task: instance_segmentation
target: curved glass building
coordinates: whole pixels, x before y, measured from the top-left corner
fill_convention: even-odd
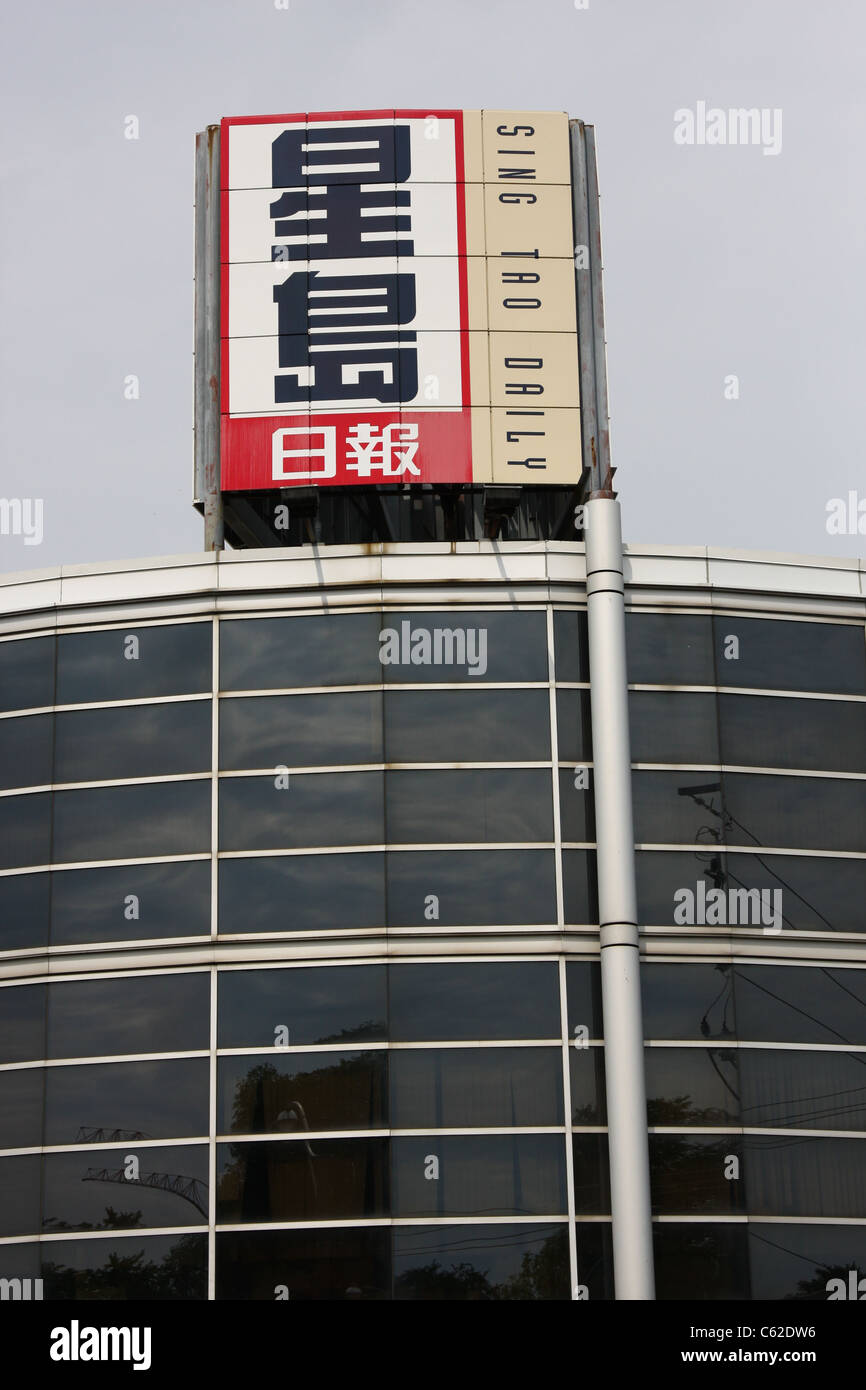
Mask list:
[[[2,1296],[54,1299],[606,1299],[614,1296],[584,546],[575,542],[475,542],[243,551],[0,577],[0,1262]],[[691,549],[625,547],[628,683],[656,1291],[659,1299],[826,1299],[866,1274],[866,575],[862,564]]]

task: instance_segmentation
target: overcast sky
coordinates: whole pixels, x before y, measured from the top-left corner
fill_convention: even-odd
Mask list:
[[[866,8],[860,0],[592,0],[584,10],[565,0],[292,0],[152,0],[134,5],[110,0],[3,5],[0,288],[0,497],[44,499],[44,538],[39,546],[0,534],[0,571],[201,550],[203,525],[192,505],[193,163],[195,132],[225,115],[397,107],[559,109],[595,125],[599,154],[613,457],[628,541],[855,556],[866,552],[866,536],[827,533],[827,502],[855,492],[866,508],[864,421],[866,346],[866,181],[864,175]],[[781,147],[675,143],[675,113],[699,104],[781,111]],[[124,379],[139,377],[140,399],[124,400]],[[123,136],[129,115],[139,118],[140,139]]]

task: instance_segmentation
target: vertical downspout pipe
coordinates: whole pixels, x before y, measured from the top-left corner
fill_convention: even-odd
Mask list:
[[[626,662],[624,585],[620,507],[615,497],[595,495],[587,503],[585,534],[593,759],[608,1136],[616,1300],[651,1300],[655,1298],[641,993],[640,982]]]

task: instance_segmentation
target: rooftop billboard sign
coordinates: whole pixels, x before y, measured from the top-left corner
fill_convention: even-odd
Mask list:
[[[219,488],[224,491],[395,483],[574,483],[581,473],[580,381],[569,121],[565,113],[383,110],[229,118],[219,126],[219,277],[215,296],[197,295],[197,314],[219,315]]]

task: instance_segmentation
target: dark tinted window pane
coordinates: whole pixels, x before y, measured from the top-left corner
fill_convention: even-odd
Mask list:
[[[601,993],[601,975],[599,962],[579,961],[568,961],[566,965],[567,1011],[569,1039],[573,1039],[577,1028],[589,1030],[585,1034],[581,1031],[580,1038],[598,1039],[603,1036]]]
[[[746,1197],[750,1214],[843,1217],[866,1217],[866,1196],[863,1183],[864,1165],[863,1141],[856,1139],[812,1138],[805,1136],[751,1136],[744,1138],[744,1164]]]
[[[706,844],[709,837],[721,834],[722,820],[721,777],[719,773],[683,770],[674,772],[636,771],[632,773],[632,787],[636,843],[659,843],[692,844],[699,839]]]
[[[45,1020],[46,988],[44,984],[26,985],[6,985],[0,991],[0,1062],[9,1063],[39,1059],[45,1055]]]
[[[588,778],[587,785],[575,785],[585,779],[571,768],[559,770],[561,833],[563,842],[593,842],[595,838],[594,804],[591,780],[592,772],[587,770]]]
[[[657,1300],[746,1300],[750,1299],[747,1248],[747,1235],[753,1228],[733,1223],[656,1223],[653,1227]],[[785,1227],[783,1235],[785,1243],[789,1228]],[[754,1297],[762,1297],[756,1290]]]
[[[819,778],[802,778],[724,773],[724,792],[727,812],[733,822],[727,833],[728,844],[760,844],[783,847],[866,852],[866,781]]]
[[[0,798],[0,868],[16,868],[48,863],[49,858],[51,799],[50,793],[36,793],[27,795]]]
[[[646,1039],[671,1039],[732,1038],[737,1035],[734,1005],[732,967],[729,963],[667,964],[646,962],[641,968],[644,1032]],[[748,1032],[742,1031],[743,1038],[751,1036]]]
[[[63,982],[51,984],[48,1013],[48,1057],[57,1058],[208,1049],[209,1043],[209,976],[203,972],[176,972],[171,974]]]
[[[578,760],[591,758],[591,716],[589,691],[583,690],[568,690],[558,689],[556,693],[557,723],[557,731],[559,754],[561,760]]]
[[[740,1049],[744,1125],[783,1128],[807,1127],[817,1129],[866,1130],[866,1054],[825,1051],[758,1050]]]
[[[124,1142],[138,1138],[157,1139],[208,1135],[208,1062],[205,1058],[77,1066],[50,1067],[46,1073],[45,1143],[60,1145]],[[158,1151],[147,1150],[149,1160]]]
[[[207,860],[190,862],[65,871],[52,875],[52,944],[69,944],[90,941],[156,939],[172,936],[208,935],[210,930],[210,864]]]
[[[519,925],[549,923],[556,921],[554,861],[552,850],[468,850],[391,853],[387,856],[388,894],[388,926],[422,926],[433,920],[441,927],[460,925]]]
[[[320,930],[330,928],[357,928],[384,925],[385,916],[384,857],[380,854],[366,854],[274,857],[224,860],[220,863],[219,931],[223,933]]]
[[[48,706],[54,704],[54,637],[40,637],[0,642],[0,710],[32,708]]]
[[[96,1230],[202,1224],[207,1222],[208,1145],[136,1147],[133,1140],[122,1148],[48,1154],[43,1157],[43,1230],[48,1234],[65,1230]],[[133,1155],[138,1159],[138,1178],[126,1178],[126,1173],[135,1171],[129,1162]],[[180,1184],[170,1181],[181,1177]]]
[[[487,769],[451,771],[388,771],[385,781],[388,842],[418,844],[442,842],[502,842],[553,841],[552,791],[550,772],[545,769]]]
[[[28,1301],[35,1296],[36,1288],[32,1283],[28,1285],[22,1281],[39,1279],[40,1275],[40,1247],[35,1241],[31,1243],[11,1243],[4,1246],[2,1254],[3,1277],[21,1280],[19,1298]],[[17,1294],[11,1291],[8,1298],[15,1299]]]
[[[394,1298],[398,1300],[497,1301],[570,1299],[567,1225],[500,1224],[493,1226],[414,1226],[393,1228]]]
[[[727,857],[721,852],[713,850],[711,843],[704,843],[694,852],[637,851],[636,860],[639,919],[642,924],[671,925],[682,921],[687,913],[697,922],[700,902],[704,903],[703,917],[706,917],[706,895],[714,889],[740,886],[727,876]],[[692,900],[677,895],[686,888],[694,895]]]
[[[204,623],[120,628],[109,631],[59,635],[58,641],[57,676],[57,704],[69,704],[198,693],[212,690],[211,623]]]
[[[386,967],[379,965],[233,971],[219,973],[219,1047],[254,1047],[273,1046],[278,1028],[289,1029],[288,1044],[384,1040],[387,1036]]]
[[[779,905],[782,924],[787,929],[863,932],[866,928],[866,859],[853,859],[729,854],[721,859],[727,873],[727,884],[732,890],[741,887],[781,893],[781,899],[768,899]]]
[[[712,643],[711,617],[698,614],[626,612],[626,634],[628,681],[633,684],[688,685],[712,686],[715,682]]]
[[[220,633],[221,690],[270,689],[333,685],[378,684],[383,678],[378,659],[378,632],[383,625],[380,615],[376,612],[222,621]]]
[[[719,615],[714,618],[718,685],[866,694],[866,647],[863,626],[754,619]],[[734,649],[726,640],[730,635],[739,637],[739,649],[737,659],[726,658],[725,651]]]
[[[12,1236],[39,1232],[40,1160],[39,1155],[0,1157],[0,1236]]]
[[[864,1290],[858,1281],[866,1276],[866,1227],[859,1225],[830,1225],[762,1224],[750,1222],[747,1228],[754,1300],[773,1300],[827,1301],[833,1295],[862,1300]],[[830,1285],[833,1279],[842,1281],[842,1287]]]
[[[557,682],[584,682],[589,680],[589,665],[587,616],[584,611],[556,610],[554,614],[555,668]]]
[[[765,966],[737,966],[735,984],[739,1037],[756,1041],[837,1043],[866,1044],[866,972],[854,969]]]
[[[575,1197],[575,1210],[580,1215],[610,1214],[610,1201],[607,1138],[606,1134],[574,1134],[572,1139]]]
[[[382,843],[384,837],[383,776],[381,772],[345,772],[329,774],[262,774],[257,777],[222,779],[220,783],[220,847],[225,850],[272,849]],[[288,786],[283,785],[288,775]]]
[[[503,1136],[462,1136],[436,1135],[419,1138],[396,1138],[392,1140],[392,1165],[395,1215],[422,1216],[556,1215],[565,1211],[565,1155],[562,1135],[529,1135]]]
[[[574,925],[596,924],[598,920],[595,857],[594,852],[582,850],[564,850],[562,856],[565,922]]]
[[[396,1050],[390,1056],[391,1124],[397,1129],[510,1127],[562,1125],[563,1116],[561,1051],[547,1048],[501,1048],[485,1050],[474,1049]]]
[[[257,1300],[273,1302],[278,1288],[286,1288],[290,1301],[376,1301],[390,1298],[389,1235],[388,1228],[322,1228],[314,1229],[219,1233],[216,1238],[217,1300]]]
[[[645,1064],[648,1122],[652,1126],[681,1126],[694,1125],[713,1127],[753,1123],[744,1115],[740,1120],[740,1103],[741,1085],[738,1066],[739,1049],[671,1048],[650,1047],[645,1049]]]
[[[11,950],[47,944],[48,938],[49,890],[49,876],[46,872],[36,874],[0,876],[0,950]]]
[[[186,1234],[179,1236],[142,1237],[53,1242],[43,1241],[41,1246],[45,1299],[82,1301],[91,1300],[170,1301],[206,1300],[207,1296],[207,1235]]]
[[[590,1302],[614,1300],[613,1256],[611,1227],[609,1223],[587,1222],[576,1222],[577,1268],[578,1284],[586,1288]]]
[[[22,1148],[41,1145],[42,1138],[43,1068],[23,1068],[19,1070],[0,1071],[0,1148]]]
[[[271,1057],[222,1057],[218,1064],[218,1133],[295,1133],[301,1130],[374,1129],[388,1126],[386,1051],[370,1051],[276,1054]]]
[[[381,662],[379,680],[395,684],[424,683],[549,681],[549,670],[545,613],[538,611],[467,611],[462,608],[437,612],[387,613],[382,616],[377,641],[377,660]]]
[[[701,764],[712,766],[719,763],[719,753],[715,695],[681,692],[630,691],[629,696],[629,716],[632,762],[654,763]]]
[[[742,1147],[743,1141],[739,1135],[708,1136],[700,1135],[687,1136],[651,1134],[649,1138],[651,1190],[653,1211],[663,1214],[739,1214],[746,1210],[744,1192]],[[739,1159],[739,1178],[726,1178],[725,1173],[732,1157]]]
[[[518,1038],[559,1038],[560,1026],[558,971],[554,962],[526,962],[514,963],[490,961],[481,963],[403,964],[391,966],[389,979],[391,1036],[394,1041],[487,1040]]]
[[[217,1146],[217,1222],[224,1223],[350,1219],[388,1215],[389,1198],[388,1141],[384,1139],[320,1140],[306,1140],[221,1144]]]
[[[547,691],[538,689],[477,691],[468,690],[391,690],[385,693],[386,761],[394,762],[510,762],[547,760],[550,756],[549,697]]]
[[[51,763],[52,714],[41,714],[15,719],[0,719],[0,788],[5,789],[49,784],[52,780]]]
[[[190,773],[207,770],[211,760],[211,701],[183,701],[170,703],[58,713],[56,720],[55,781],[61,783]]]
[[[325,694],[223,699],[220,703],[220,730],[221,768],[229,770],[269,768],[273,766],[304,767],[322,765],[361,764],[382,761],[382,694],[375,690],[353,693]]]
[[[722,761],[729,765],[737,765],[849,772],[866,772],[866,710],[862,703],[723,694],[719,698]]]
[[[79,862],[91,860],[189,854],[208,851],[210,847],[210,779],[64,791],[54,793],[54,862]]]
[[[601,1125],[606,1123],[606,1105],[604,1071],[604,1052],[602,1047],[576,1047],[572,1045],[569,1049],[571,1104],[571,1124],[576,1127]]]

